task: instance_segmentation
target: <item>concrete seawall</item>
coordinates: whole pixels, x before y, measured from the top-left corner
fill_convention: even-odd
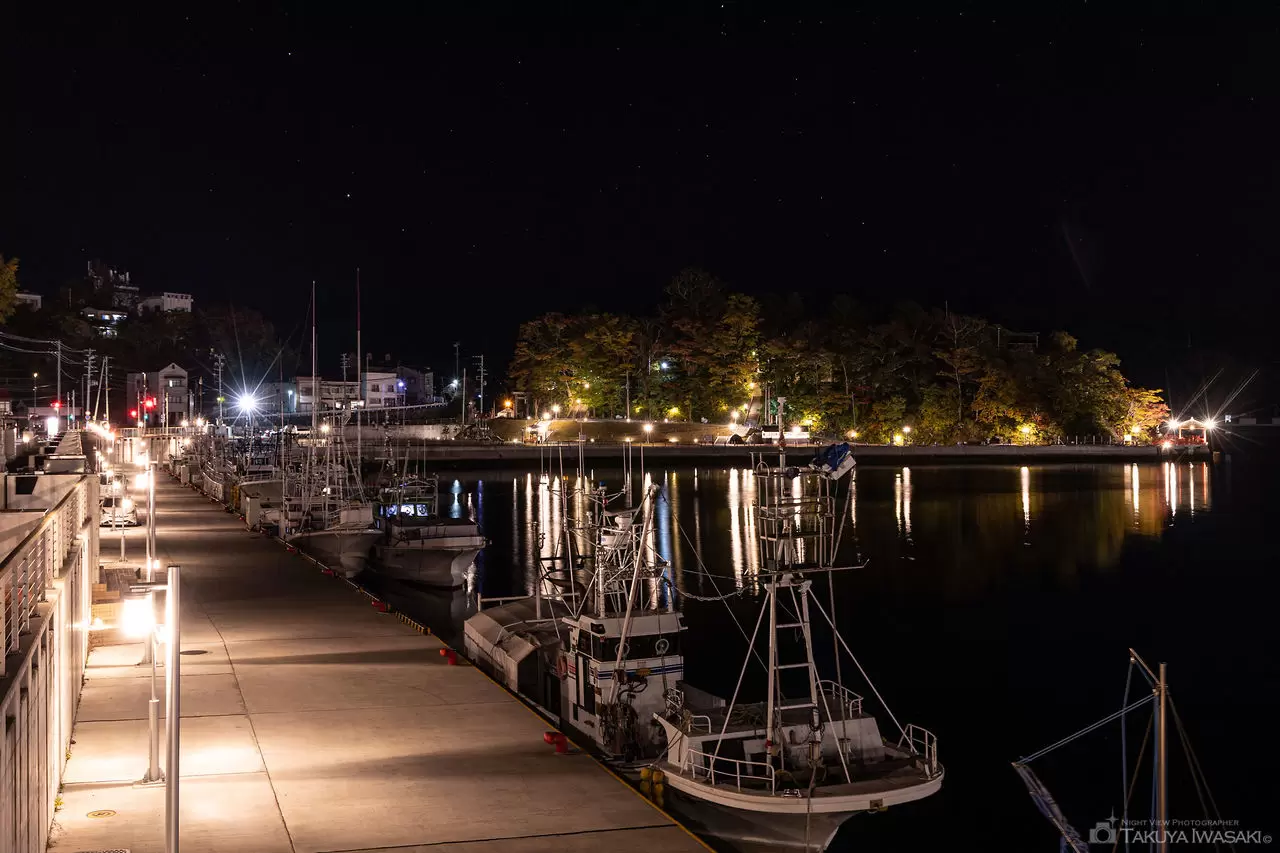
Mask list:
[[[1128,447],[1121,445],[1019,446],[1015,445],[973,446],[930,446],[898,447],[875,445],[855,446],[855,456],[861,464],[884,465],[919,464],[1042,464],[1108,462],[1156,462],[1172,457],[1157,447]],[[577,458],[580,448],[584,458],[594,461],[621,460],[628,448],[626,444],[565,442],[538,446],[507,444],[484,445],[447,442],[407,445],[392,442],[393,452],[402,457],[407,452],[410,457],[434,466],[457,466],[474,463],[524,465],[536,466],[542,459],[564,457],[566,464]],[[630,444],[631,459],[637,462],[641,453],[648,459],[668,461],[719,462],[733,465],[750,464],[753,455],[776,458],[777,448],[768,445],[644,444]],[[818,449],[818,444],[787,447],[788,460],[801,464]],[[387,458],[387,447],[366,448],[365,458]],[[1209,459],[1209,454],[1202,450],[1195,458]]]

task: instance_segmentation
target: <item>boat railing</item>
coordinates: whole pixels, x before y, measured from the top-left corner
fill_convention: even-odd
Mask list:
[[[681,773],[697,781],[705,781],[712,785],[721,784],[732,784],[738,791],[742,791],[744,777],[748,783],[748,790],[760,790],[759,783],[766,783],[770,793],[776,793],[776,781],[774,768],[766,762],[727,758],[690,748],[685,751],[683,762],[680,769]]]
[[[700,726],[708,733],[712,732],[712,721],[708,715],[698,714],[690,714],[686,717],[688,728],[690,733],[696,732]]]
[[[903,730],[898,744],[899,748],[907,747],[920,761],[929,778],[932,778],[938,774],[937,745],[937,738],[932,732],[914,724],[908,724]]]
[[[482,611],[485,605],[499,605],[515,601],[523,600],[532,598],[527,594],[523,595],[494,597],[477,597],[477,610]]]
[[[849,690],[839,683],[829,680],[819,680],[818,686],[821,693],[838,702],[843,713],[843,719],[851,719],[862,716],[862,709],[863,697]]]

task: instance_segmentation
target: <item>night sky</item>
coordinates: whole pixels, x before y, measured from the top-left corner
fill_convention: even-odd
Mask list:
[[[5,84],[0,171],[0,252],[21,257],[25,287],[49,293],[93,257],[130,271],[141,288],[191,291],[199,302],[230,301],[262,309],[285,334],[304,322],[310,281],[318,282],[323,349],[354,349],[354,269],[363,269],[365,350],[452,369],[453,341],[504,366],[520,321],[547,310],[652,310],[666,281],[684,265],[702,265],[745,292],[800,291],[815,306],[839,291],[876,305],[904,298],[981,314],[1017,330],[1071,329],[1086,344],[1118,350],[1136,380],[1163,387],[1167,365],[1187,361],[1189,341],[1205,370],[1270,363],[1280,216],[1276,19],[1110,10],[1111,3],[1029,4],[1035,16],[961,3],[905,15],[906,4],[851,7],[719,3],[662,5],[446,4],[171,4],[145,13],[103,8],[76,14],[60,4],[21,4],[4,26]]]

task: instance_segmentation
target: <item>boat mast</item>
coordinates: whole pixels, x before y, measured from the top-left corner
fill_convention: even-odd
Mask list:
[[[357,334],[357,376],[359,387],[356,416],[357,454],[356,469],[358,494],[363,497],[361,410],[364,406],[365,388],[365,377],[362,371],[363,354],[361,333],[360,268],[356,269]]]
[[[312,436],[312,454],[314,454],[314,442],[318,433],[318,407],[319,403],[316,346],[316,312],[315,283],[313,279],[312,286],[312,318],[311,351],[312,361],[311,368],[312,390]]]
[[[312,427],[303,490],[303,503],[301,507],[300,521],[307,516],[312,508],[315,484],[314,468],[316,455],[316,443],[319,435],[318,414],[320,403],[317,358],[317,338],[316,329],[318,309],[315,293],[315,283],[313,279],[312,286],[312,342],[311,351],[312,363],[311,368],[312,390]]]
[[[1167,853],[1168,847],[1167,749],[1167,664],[1161,661],[1158,668],[1158,679],[1156,690],[1158,704],[1157,781],[1156,826],[1159,841],[1158,846],[1160,853]]]

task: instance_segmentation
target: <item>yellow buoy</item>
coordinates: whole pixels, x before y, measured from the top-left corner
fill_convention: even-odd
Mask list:
[[[654,775],[654,771],[652,767],[645,766],[641,769],[640,774],[640,778],[643,780],[648,780]]]

